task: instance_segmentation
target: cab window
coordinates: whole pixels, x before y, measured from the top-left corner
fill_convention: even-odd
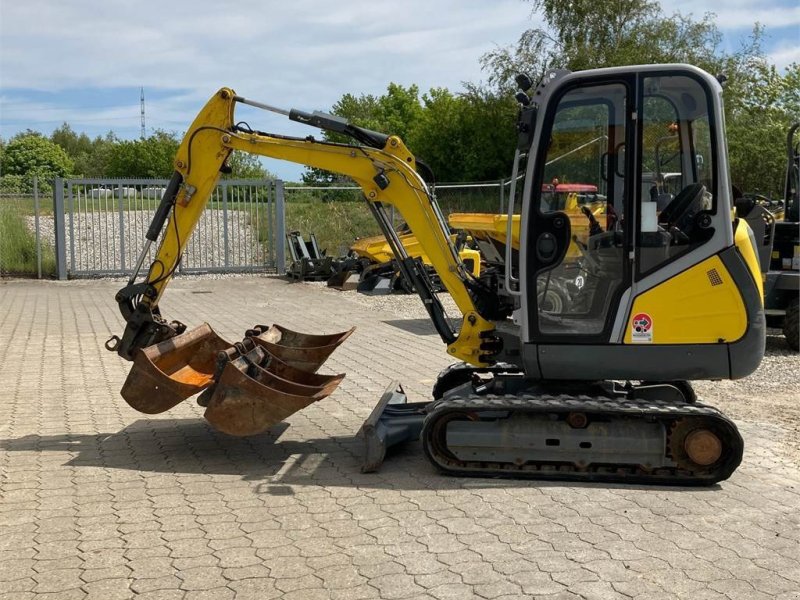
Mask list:
[[[686,76],[659,76],[642,78],[642,108],[640,136],[641,165],[640,184],[637,190],[638,213],[637,276],[642,277],[664,264],[705,243],[713,236],[710,216],[715,210],[714,160],[711,128],[708,119],[709,111],[705,92],[698,81]]]

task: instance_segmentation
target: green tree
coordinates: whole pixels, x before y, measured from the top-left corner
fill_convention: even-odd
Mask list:
[[[658,2],[651,0],[615,0],[608,2],[589,0],[532,0],[531,5],[543,16],[543,25],[525,31],[515,46],[495,49],[481,59],[490,83],[496,90],[514,90],[513,76],[524,71],[536,80],[549,68],[560,67],[575,70],[632,64],[652,64],[678,62],[694,64],[713,74],[725,74],[728,79],[723,97],[728,129],[731,175],[734,182],[746,191],[760,191],[774,194],[780,189],[785,161],[783,150],[786,128],[798,115],[800,81],[796,65],[791,66],[783,76],[768,61],[761,47],[763,28],[755,26],[752,34],[737,52],[727,53],[718,49],[721,37],[711,12],[697,20],[679,13],[666,15]]]
[[[531,5],[543,15],[543,26],[529,29],[524,32],[515,46],[496,49],[483,56],[480,62],[488,73],[490,83],[501,89],[514,89],[514,75],[523,71],[538,80],[548,68],[561,67],[574,71],[588,69],[633,64],[650,64],[680,62],[695,64],[713,72],[721,63],[717,48],[722,38],[714,22],[714,15],[708,12],[698,21],[678,13],[666,16],[658,2],[650,0],[617,0],[606,2],[591,0],[574,0],[567,2],[556,0],[532,0]]]
[[[106,176],[112,177],[147,178],[169,178],[174,170],[173,161],[180,143],[174,134],[159,130],[145,139],[129,141],[120,141],[111,145],[109,153],[106,171]]]
[[[92,143],[89,137],[84,133],[79,134],[74,131],[68,123],[64,122],[60,127],[54,130],[50,137],[50,140],[62,147],[68,155],[74,158],[80,154],[84,153],[89,154],[92,150]]]
[[[435,88],[423,96],[424,110],[410,141],[412,151],[431,168],[439,181],[485,181],[506,177],[510,174],[514,151],[515,120],[517,107],[511,95],[497,93],[478,86],[469,86],[465,93],[455,94],[443,88]]]
[[[62,147],[74,162],[74,175],[88,177],[102,177],[106,175],[106,170],[111,146],[118,141],[111,131],[104,137],[98,136],[92,140],[84,133],[76,133],[69,124],[65,123],[52,132],[50,140]]]
[[[262,165],[258,156],[239,151],[234,151],[228,159],[227,164],[231,169],[232,172],[223,176],[228,179],[271,179],[276,177],[267,171]]]
[[[74,166],[73,162],[62,148],[37,132],[27,131],[12,138],[3,150],[0,171],[4,176],[15,175],[25,178],[26,192],[32,188],[32,180],[35,175],[45,183],[55,177],[65,177],[71,174]]]
[[[392,83],[382,96],[345,94],[332,108],[331,112],[365,128],[399,136],[416,156],[430,167],[439,181],[475,181],[502,178],[510,173],[513,148],[516,105],[510,95],[497,93],[487,88],[470,85],[465,93],[455,94],[443,88],[435,88],[420,97],[419,88],[413,85],[408,87]],[[341,177],[315,169],[308,169],[303,176],[304,182],[311,184],[328,184],[343,183]],[[325,134],[326,139],[339,142],[352,141],[341,136]]]
[[[408,145],[417,123],[421,117],[423,109],[419,95],[419,88],[414,85],[407,88],[398,84],[390,83],[387,88],[387,92],[381,96],[344,94],[333,106],[330,113],[346,118],[355,125],[380,132],[398,136]],[[345,178],[319,169],[309,168],[302,175],[303,182],[310,185],[336,184],[341,185],[351,183]],[[325,132],[323,136],[326,140],[344,143],[352,142],[352,139],[342,135]],[[344,195],[332,193],[323,198],[327,200],[337,199],[339,196],[351,198],[351,194]]]

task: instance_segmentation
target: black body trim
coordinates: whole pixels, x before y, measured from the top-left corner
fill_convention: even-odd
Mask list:
[[[730,374],[730,379],[737,379],[747,376],[757,369],[764,355],[766,343],[766,322],[763,306],[763,301],[759,294],[758,287],[751,274],[743,258],[736,247],[731,247],[720,252],[719,256],[740,292],[746,309],[748,325],[744,335],[740,340],[727,344],[729,352]]]

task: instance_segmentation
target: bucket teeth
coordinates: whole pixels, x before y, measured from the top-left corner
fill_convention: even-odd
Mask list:
[[[344,374],[324,375],[315,373],[329,356],[354,330],[330,335],[313,335],[296,332],[278,325],[253,327],[243,341],[232,345],[217,335],[207,323],[195,329],[144,349],[138,353],[121,393],[130,406],[142,412],[155,414],[166,411],[191,396],[203,392],[197,401],[206,408],[205,417],[216,429],[232,435],[243,436],[260,433],[299,410],[330,395],[344,378]]]

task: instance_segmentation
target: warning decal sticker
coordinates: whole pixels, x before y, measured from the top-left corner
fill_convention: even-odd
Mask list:
[[[634,315],[631,323],[632,337],[632,343],[652,343],[653,339],[653,319],[648,313],[638,313]]]

